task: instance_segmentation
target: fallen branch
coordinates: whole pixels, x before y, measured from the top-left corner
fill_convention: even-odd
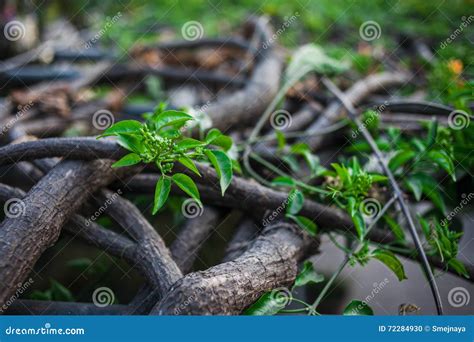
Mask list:
[[[283,286],[289,286],[294,280],[297,274],[297,263],[305,256],[306,252],[314,243],[302,230],[295,226],[289,224],[279,223],[264,230],[262,234],[242,256],[232,261],[215,266],[203,271],[188,274],[177,282],[159,304],[152,310],[152,314],[165,315],[229,315],[238,314],[265,292]]]

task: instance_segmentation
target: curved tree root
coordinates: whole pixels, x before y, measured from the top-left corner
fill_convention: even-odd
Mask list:
[[[190,273],[176,283],[158,305],[152,310],[152,314],[165,315],[228,315],[239,314],[265,292],[283,286],[289,286],[294,280],[297,274],[297,264],[316,241],[311,239],[300,229],[294,225],[283,223],[278,223],[273,226],[266,228],[262,234],[245,253],[235,260],[212,267],[204,271]]]

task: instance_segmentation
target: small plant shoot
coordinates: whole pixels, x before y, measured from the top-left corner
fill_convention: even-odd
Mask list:
[[[231,183],[233,174],[233,163],[227,152],[229,151],[233,143],[231,138],[223,134],[217,129],[210,129],[202,141],[184,135],[189,123],[194,117],[182,111],[166,110],[163,105],[156,107],[155,113],[146,113],[146,122],[141,122],[134,120],[125,120],[118,122],[107,129],[97,138],[103,138],[111,136],[116,137],[118,144],[131,152],[123,157],[111,166],[116,167],[122,167],[135,165],[141,163],[154,165],[161,175],[156,184],[152,214],[156,214],[165,204],[168,198],[173,183],[188,196],[194,200],[202,207],[199,191],[197,186],[193,179],[187,174],[173,171],[176,163],[180,164],[196,176],[201,177],[197,163],[206,162],[211,164],[219,177],[222,197]]]

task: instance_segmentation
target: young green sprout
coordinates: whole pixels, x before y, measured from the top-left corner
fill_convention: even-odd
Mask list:
[[[126,120],[118,122],[107,129],[99,138],[116,135],[118,144],[131,152],[112,165],[112,167],[121,167],[134,165],[140,163],[155,164],[161,175],[156,185],[152,214],[156,214],[164,205],[168,198],[172,182],[182,190],[202,207],[199,191],[194,181],[187,175],[183,173],[173,173],[174,164],[178,162],[198,176],[201,176],[195,162],[210,162],[220,179],[220,185],[223,196],[231,182],[233,173],[233,165],[231,159],[227,154],[233,143],[230,137],[224,135],[217,129],[210,129],[203,141],[183,136],[187,123],[194,118],[190,115],[180,111],[166,110],[160,105],[154,112],[146,115],[147,120],[143,123],[135,120]]]

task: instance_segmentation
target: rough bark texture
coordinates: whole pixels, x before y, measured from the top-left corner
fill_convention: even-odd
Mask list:
[[[31,189],[23,200],[20,209],[21,214],[6,218],[0,226],[1,237],[0,242],[0,272],[2,279],[0,286],[0,304],[4,303],[15,291],[17,284],[22,283],[29,273],[37,260],[46,249],[54,244],[58,237],[62,226],[69,218],[75,212],[94,190],[109,183],[116,177],[110,170],[111,161],[98,160],[93,162],[64,161],[56,166]]]
[[[227,315],[238,314],[257,299],[263,292],[282,286],[289,286],[295,279],[297,272],[297,264],[314,241],[309,238],[299,228],[289,224],[280,223],[266,229],[263,233],[244,254],[235,260],[215,266],[203,271],[188,274],[177,282],[159,304],[152,310],[152,314],[167,315]]]
[[[113,198],[111,191],[103,191],[104,196],[101,198],[108,198],[111,203],[107,206],[106,211],[112,218],[121,224],[121,225],[138,244],[135,258],[139,264],[148,265],[148,269],[144,269],[149,280],[159,291],[161,295],[165,294],[171,286],[175,282],[182,277],[182,273],[172,258],[170,253],[163,240],[134,204],[127,200],[119,196]]]

